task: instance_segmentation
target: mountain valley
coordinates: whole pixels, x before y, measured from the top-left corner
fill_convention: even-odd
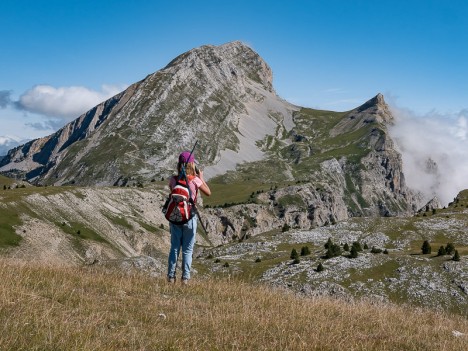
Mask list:
[[[461,189],[454,201],[443,208],[435,199],[425,198],[406,184],[402,158],[388,132],[395,118],[381,93],[351,111],[340,112],[316,110],[293,105],[275,94],[272,71],[258,54],[239,41],[218,46],[203,46],[180,55],[163,68],[87,112],[53,134],[13,148],[0,162],[0,238],[0,255],[6,259],[74,266],[113,266],[126,271],[135,269],[157,277],[165,274],[170,235],[161,209],[168,193],[167,178],[174,173],[178,152],[191,149],[198,140],[195,156],[206,173],[214,196],[200,198],[201,219],[208,233],[198,230],[194,277],[216,276],[229,277],[284,288],[305,296],[331,296],[349,301],[355,299],[416,305],[468,316],[468,190]],[[437,255],[438,249],[451,243],[455,246],[461,260],[453,260],[454,253]],[[328,259],[325,245],[329,239],[340,247],[340,253]],[[432,246],[432,254],[421,254],[421,247],[426,239]],[[291,250],[301,251],[305,246],[309,252],[292,260]],[[362,246],[353,259],[350,249],[355,242]]]

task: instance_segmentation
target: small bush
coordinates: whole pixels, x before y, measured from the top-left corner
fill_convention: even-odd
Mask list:
[[[458,250],[455,250],[454,256],[453,256],[452,260],[455,261],[460,261],[460,256],[458,252]]]
[[[300,262],[300,261],[299,257],[298,257],[294,259],[292,263],[295,264],[301,263]]]
[[[285,223],[282,227],[282,232],[286,232],[289,231],[291,227],[290,228],[289,224]]]
[[[260,263],[262,261],[261,258],[257,257],[259,258],[256,258],[255,263]]]
[[[209,253],[211,254],[207,254],[209,255],[205,258],[209,259],[213,259],[214,258],[213,254]]]
[[[320,272],[324,270],[324,268],[322,264],[323,263],[319,263],[316,269],[317,272]]]
[[[216,258],[214,262],[216,263],[219,263],[220,261],[220,259],[218,258],[217,259]]]
[[[226,261],[223,265],[223,267],[228,268],[229,267],[229,263],[227,262]]]
[[[370,252],[374,254],[382,253],[382,249],[374,247],[372,247]]]
[[[387,255],[389,254],[389,253],[387,249],[386,249],[382,252]]]
[[[366,244],[365,242],[363,247],[365,250],[369,249],[368,244],[367,246],[367,242]]]

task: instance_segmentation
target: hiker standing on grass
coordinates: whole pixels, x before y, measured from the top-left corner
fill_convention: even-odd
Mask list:
[[[168,274],[167,276],[168,282],[175,283],[176,279],[176,267],[178,256],[182,248],[182,283],[186,284],[190,278],[193,250],[196,238],[197,222],[197,216],[195,211],[187,222],[183,224],[178,224],[170,223],[171,243],[171,247],[169,252],[168,265]],[[170,178],[169,185],[171,191],[181,183],[185,184],[185,179],[188,183],[190,196],[193,201],[193,206],[195,206],[199,189],[206,195],[210,197],[211,191],[204,179],[203,172],[195,166],[195,159],[193,153],[188,151],[183,151],[179,156],[177,169],[178,175]]]

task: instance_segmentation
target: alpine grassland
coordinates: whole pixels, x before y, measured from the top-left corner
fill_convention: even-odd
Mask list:
[[[431,310],[377,303],[351,302],[323,297],[305,298],[286,291],[255,284],[249,284],[233,279],[193,279],[189,285],[169,284],[163,279],[136,273],[125,273],[100,267],[77,267],[53,266],[10,260],[0,260],[0,312],[0,350],[277,350],[463,350],[467,342],[468,320],[462,316],[437,313]]]

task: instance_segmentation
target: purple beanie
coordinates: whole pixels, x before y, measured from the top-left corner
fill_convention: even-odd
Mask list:
[[[179,156],[179,163],[187,163],[196,162],[196,161],[193,154],[190,154],[190,151],[183,151]]]

